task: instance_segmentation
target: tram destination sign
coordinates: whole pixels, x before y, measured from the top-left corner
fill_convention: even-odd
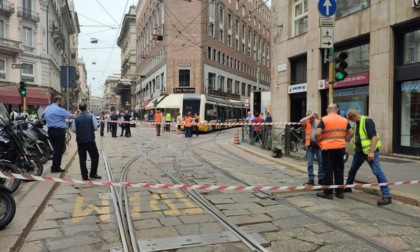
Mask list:
[[[173,89],[173,93],[195,93],[195,87],[174,87]]]

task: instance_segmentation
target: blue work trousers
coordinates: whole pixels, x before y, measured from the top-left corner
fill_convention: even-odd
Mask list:
[[[323,179],[324,177],[324,173],[322,165],[322,161],[321,150],[319,146],[311,145],[310,146],[306,146],[307,166],[308,174],[308,179],[310,180],[314,180],[314,171],[313,166],[315,155],[318,161],[318,180]]]

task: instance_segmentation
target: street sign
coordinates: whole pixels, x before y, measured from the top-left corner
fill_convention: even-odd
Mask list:
[[[330,17],[320,17],[319,20],[319,26],[322,27],[334,27],[335,23],[335,19]]]
[[[327,17],[333,16],[336,12],[337,8],[336,0],[319,0],[318,5],[318,9],[320,14]]]
[[[12,69],[23,69],[23,64],[12,64]]]
[[[334,31],[333,27],[320,27],[320,48],[328,48],[326,49],[333,47],[333,38],[334,36],[333,31]]]

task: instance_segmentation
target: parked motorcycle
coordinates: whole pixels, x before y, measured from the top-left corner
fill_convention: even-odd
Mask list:
[[[37,137],[37,139],[45,143],[46,147],[48,150],[51,158],[53,154],[53,148],[52,143],[49,137],[48,133],[46,129],[44,129],[44,126],[42,122],[38,120],[34,120],[36,121],[29,123],[29,129],[33,132],[34,132]]]
[[[37,156],[40,160],[42,164],[44,164],[49,160],[51,152],[48,147],[46,143],[40,140],[34,131],[29,127],[27,122],[25,121],[18,121],[17,128],[17,133],[22,135],[23,138],[25,142],[26,146],[31,153]]]
[[[20,185],[21,181],[20,179],[2,178],[0,178],[0,185],[2,185],[12,193],[16,191]],[[0,160],[0,171],[2,172],[6,172],[18,174],[19,172],[17,168],[7,160]],[[0,138],[2,137],[1,135]]]
[[[11,161],[18,169],[21,174],[26,174],[39,176],[42,175],[43,170],[43,166],[41,162],[38,157],[30,153],[25,144],[25,142],[21,134],[18,133],[15,129],[14,123],[10,119],[8,114],[3,104],[0,104],[0,134],[2,137],[3,141],[0,141],[0,159],[5,159]]]
[[[6,227],[13,219],[15,215],[16,209],[16,204],[13,197],[8,189],[7,189],[2,185],[0,183],[0,229],[2,229]]]

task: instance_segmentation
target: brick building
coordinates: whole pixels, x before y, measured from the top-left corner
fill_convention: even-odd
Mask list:
[[[250,96],[250,92],[258,87],[264,90],[269,89],[270,77],[270,9],[264,5],[262,0],[250,0],[246,1],[232,0],[187,1],[173,0],[169,1],[138,1],[136,14],[137,30],[136,34],[137,70],[136,95],[139,106],[144,108],[146,104],[152,104],[149,99],[177,92],[181,90],[201,94],[239,100],[243,100]],[[261,55],[260,66],[260,78],[257,82],[258,51]]]

